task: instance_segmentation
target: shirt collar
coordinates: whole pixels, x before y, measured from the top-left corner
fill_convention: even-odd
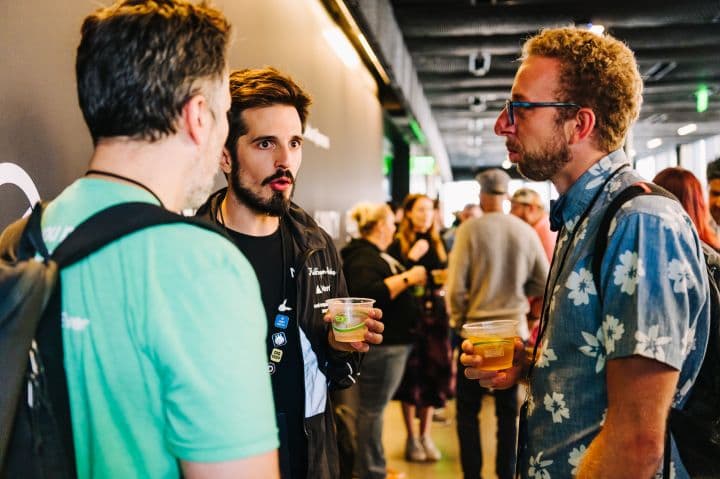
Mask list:
[[[567,192],[558,198],[559,203],[559,208],[556,214],[561,216],[563,225],[569,232],[573,231],[578,221],[586,208],[588,208],[597,189],[601,187],[609,176],[623,165],[628,163],[625,153],[621,148],[610,153],[606,156],[602,158],[579,177],[577,181],[571,186]]]

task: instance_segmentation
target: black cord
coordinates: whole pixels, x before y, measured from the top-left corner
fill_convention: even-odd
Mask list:
[[[91,169],[85,172],[85,176],[91,175],[95,175],[106,176],[118,179],[134,184],[150,193],[159,203],[161,207],[165,207],[162,201],[157,194],[145,185],[138,181],[128,177],[114,173],[100,170]]]

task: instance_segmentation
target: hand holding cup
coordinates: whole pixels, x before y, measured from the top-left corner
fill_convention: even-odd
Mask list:
[[[373,307],[374,300],[366,298],[333,298],[328,300],[328,310],[324,317],[325,321],[331,323],[332,327],[328,337],[329,343],[332,348],[339,351],[362,352],[367,352],[370,344],[380,344],[382,340],[382,334],[385,325],[380,321],[382,317],[382,310]]]
[[[481,386],[489,388],[505,389],[515,384],[521,375],[525,361],[524,346],[520,338],[515,335],[517,320],[487,320],[463,325],[462,334],[465,339],[461,346],[463,353],[460,359],[461,363],[466,366],[464,373],[467,378],[479,380]]]

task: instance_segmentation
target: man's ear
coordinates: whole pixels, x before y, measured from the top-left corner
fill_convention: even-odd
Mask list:
[[[224,174],[229,175],[231,172],[231,158],[230,153],[226,147],[223,147],[220,159],[220,167]]]
[[[206,99],[203,95],[199,94],[191,97],[185,104],[182,110],[182,120],[189,137],[193,142],[197,144],[201,143],[207,134],[205,130],[207,130],[210,113],[208,110],[209,106]]]
[[[583,107],[579,109],[573,120],[574,120],[572,129],[568,143],[571,144],[577,143],[589,138],[593,133],[596,122],[596,118],[592,109]]]

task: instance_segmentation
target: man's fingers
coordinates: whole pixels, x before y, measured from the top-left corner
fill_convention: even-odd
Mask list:
[[[377,308],[372,308],[369,312],[369,316],[373,319],[378,320],[382,318],[383,314],[382,310]]]
[[[461,343],[461,347],[464,352],[470,354],[474,353],[474,347],[471,341],[466,339]]]
[[[463,353],[460,357],[460,361],[464,366],[469,367],[479,368],[482,364],[483,360],[482,361],[482,356],[473,354],[469,354]]]
[[[382,333],[384,330],[384,323],[369,318],[365,320],[365,323],[369,331],[376,333]]]
[[[381,344],[383,339],[383,337],[381,334],[375,333],[368,331],[365,335],[365,342],[372,344]]]

